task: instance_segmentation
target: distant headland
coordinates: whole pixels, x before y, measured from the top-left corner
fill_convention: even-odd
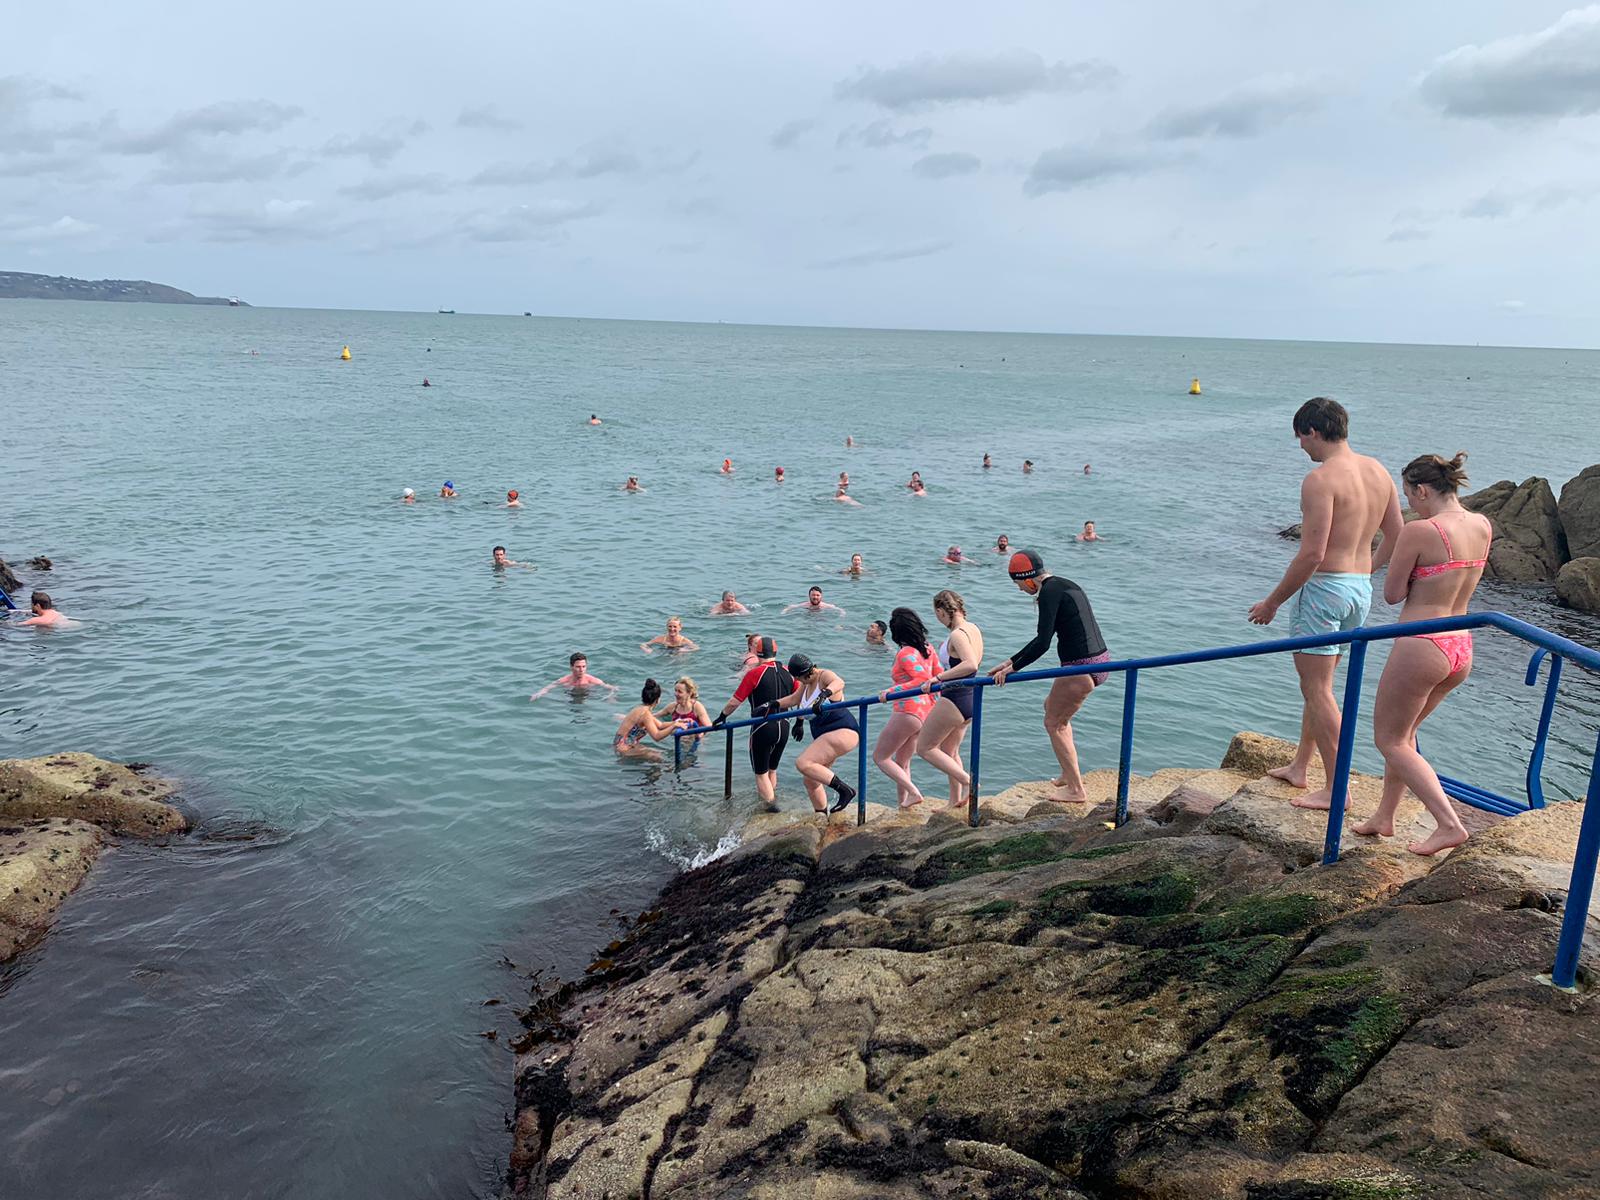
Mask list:
[[[0,271],[0,299],[59,299],[154,303],[249,306],[235,298],[197,296],[167,285],[140,280],[90,280],[28,273]]]

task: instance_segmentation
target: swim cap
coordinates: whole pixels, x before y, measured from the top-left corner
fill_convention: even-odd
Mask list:
[[[403,489],[403,496],[410,497],[414,495],[414,491],[411,487],[407,487]]]
[[[517,499],[519,496],[519,492],[515,489],[510,489],[507,494],[509,499]]]
[[[454,486],[452,481],[446,480],[443,485],[445,488],[453,490],[453,486]]]
[[[804,654],[796,653],[789,659],[787,667],[790,674],[796,676],[802,676],[811,672],[814,668],[812,661]]]
[[[1036,552],[1029,550],[1022,550],[1012,555],[1008,565],[1008,572],[1014,580],[1025,580],[1037,577],[1043,569],[1042,561]]]
[[[776,656],[777,648],[775,640],[770,637],[763,636],[758,640],[757,652],[761,658],[772,658]]]

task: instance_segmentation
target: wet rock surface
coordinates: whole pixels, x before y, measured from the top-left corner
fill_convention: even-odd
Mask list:
[[[1318,866],[1326,818],[1288,804],[1295,791],[1260,774],[1283,758],[1283,744],[1252,735],[1235,739],[1226,769],[1161,772],[1130,788],[1130,822],[1111,829],[1113,779],[1090,777],[1090,804],[1060,804],[1047,785],[1021,785],[986,801],[980,829],[949,813],[879,813],[865,826],[787,814],[765,817],[735,853],[676,880],[626,937],[606,948],[585,977],[534,998],[516,1060],[517,1114],[508,1195],[575,1198],[1138,1197],[1155,1200],[1309,1200],[1600,1194],[1600,1121],[1582,1103],[1550,1104],[1551,1089],[1580,1098],[1600,1070],[1600,1001],[1535,982],[1551,963],[1581,809],[1567,804],[1484,827],[1449,857],[1423,861],[1403,849],[1421,805],[1403,804],[1394,840],[1347,836],[1340,863]],[[1357,777],[1351,784],[1352,821],[1376,805],[1379,781]]]
[[[0,963],[8,960],[44,936],[57,909],[78,886],[103,849],[105,838],[99,828],[81,821],[47,820],[16,823],[0,822]]]
[[[1600,615],[1600,558],[1592,556],[1572,559],[1562,567],[1556,578],[1556,591],[1559,599],[1565,604],[1580,611]]]

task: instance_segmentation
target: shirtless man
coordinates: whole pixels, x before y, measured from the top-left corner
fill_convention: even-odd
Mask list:
[[[637,476],[629,476],[620,490],[627,492],[641,493],[645,491],[639,483]]]
[[[737,600],[734,592],[725,590],[719,602],[710,607],[710,616],[747,614],[750,610]]]
[[[790,605],[782,610],[785,615],[792,612],[801,611],[818,614],[829,612],[843,614],[843,610],[837,606],[824,602],[822,590],[817,585],[809,589],[807,601]]]
[[[849,485],[847,480],[842,479],[839,483],[835,494],[832,498],[837,502],[853,505],[860,506],[860,502],[856,500],[848,494],[848,489]]]
[[[51,597],[44,591],[35,590],[31,597],[31,608],[32,616],[19,622],[21,626],[51,627],[67,623],[69,619],[55,608]]]
[[[1320,467],[1307,474],[1301,486],[1302,536],[1299,550],[1275,590],[1247,611],[1250,622],[1269,625],[1283,603],[1296,596],[1290,630],[1291,637],[1353,630],[1364,623],[1371,605],[1371,573],[1387,564],[1403,524],[1395,484],[1380,461],[1354,452],[1347,443],[1348,413],[1338,402],[1317,396],[1303,404],[1292,420],[1301,449]],[[1328,809],[1342,716],[1331,687],[1342,646],[1334,645],[1294,653],[1304,704],[1300,740],[1292,763],[1269,773],[1297,788],[1307,787],[1307,772],[1313,752],[1321,753],[1325,786],[1292,801],[1297,807]],[[1372,549],[1373,536],[1381,529],[1384,540],[1375,554]]]
[[[510,508],[518,508],[522,507],[519,491],[515,489],[512,489],[507,492],[507,499],[505,507]]]
[[[569,659],[569,673],[557,679],[529,697],[534,702],[557,687],[565,687],[570,689],[605,688],[615,692],[616,688],[588,672],[588,660],[582,652],[574,652]]]

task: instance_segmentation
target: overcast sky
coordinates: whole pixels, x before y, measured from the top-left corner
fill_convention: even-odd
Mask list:
[[[1600,194],[1600,5],[1517,3],[1005,3],[499,2],[56,3],[8,6],[0,55],[0,269],[152,280],[263,304],[838,325],[1600,346],[1595,225]]]

